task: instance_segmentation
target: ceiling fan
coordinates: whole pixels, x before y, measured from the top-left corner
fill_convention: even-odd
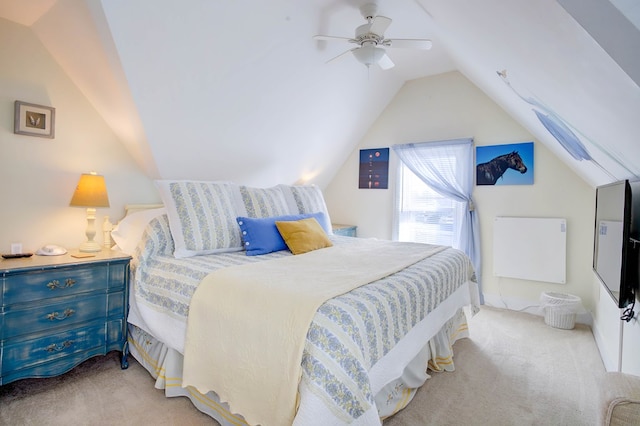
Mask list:
[[[388,39],[384,37],[384,33],[391,23],[391,19],[387,17],[377,15],[377,5],[374,3],[366,3],[360,7],[360,11],[367,23],[356,28],[354,38],[340,37],[324,35],[318,35],[314,36],[314,40],[339,41],[351,43],[358,45],[358,46],[344,52],[326,62],[333,61],[351,52],[357,60],[368,68],[373,64],[377,64],[384,70],[392,68],[394,64],[387,54],[383,47],[398,48],[411,48],[427,50],[431,48],[432,44],[431,40],[425,39]]]

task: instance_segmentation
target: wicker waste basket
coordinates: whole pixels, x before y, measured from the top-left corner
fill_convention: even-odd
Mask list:
[[[582,309],[582,305],[580,297],[574,295],[551,292],[543,292],[540,299],[541,303],[540,308],[544,310],[545,323],[555,328],[566,329],[573,329],[575,325],[576,314]]]

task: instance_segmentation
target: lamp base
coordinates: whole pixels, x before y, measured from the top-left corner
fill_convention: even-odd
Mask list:
[[[95,225],[95,216],[96,208],[87,208],[87,225],[86,234],[87,240],[80,245],[79,250],[81,252],[90,252],[88,253],[98,252],[102,250],[102,246],[93,240],[96,234]]]
[[[102,250],[102,246],[96,242],[94,241],[86,241],[80,245],[79,250],[81,252],[90,252],[88,253],[98,252]]]

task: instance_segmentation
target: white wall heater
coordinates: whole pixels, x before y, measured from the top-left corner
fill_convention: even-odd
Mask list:
[[[493,254],[494,272],[496,276],[555,283],[566,283],[566,238],[567,232],[566,219],[560,218],[496,217],[494,223]]]

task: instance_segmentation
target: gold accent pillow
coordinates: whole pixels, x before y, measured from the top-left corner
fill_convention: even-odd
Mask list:
[[[314,217],[295,221],[276,221],[275,224],[287,246],[294,255],[306,253],[311,251],[332,246],[333,245],[322,227]]]

